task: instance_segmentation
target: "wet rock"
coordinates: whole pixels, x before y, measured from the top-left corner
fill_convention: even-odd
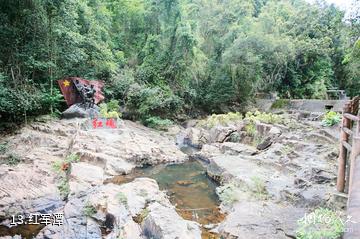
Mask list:
[[[216,125],[215,127],[209,129],[201,128],[197,128],[195,127],[186,129],[185,138],[187,143],[193,147],[202,148],[203,145],[213,143],[221,143],[229,141],[230,142],[240,142],[245,135],[245,132],[240,131],[243,129],[243,124],[231,124],[227,126]]]
[[[76,195],[70,196],[68,201],[63,210],[65,221],[63,226],[46,226],[39,234],[37,238],[65,238],[69,239],[86,238],[101,238],[101,234],[100,227],[104,227],[108,233],[104,238],[118,238],[119,236],[130,239],[135,238],[143,238],[144,230],[148,233],[155,233],[149,229],[154,227],[159,228],[155,235],[162,235],[156,238],[188,238],[199,238],[192,235],[200,235],[200,231],[199,227],[196,223],[187,221],[181,218],[176,212],[174,206],[172,206],[164,192],[160,190],[155,180],[147,178],[137,178],[132,182],[122,185],[108,184],[90,188],[83,196]],[[142,227],[134,222],[133,218],[146,210],[150,212],[144,215],[145,219]],[[95,208],[96,213],[90,214],[86,212],[89,207]]]
[[[176,182],[178,185],[183,186],[188,186],[194,183],[194,182],[187,180],[180,180]]]
[[[100,228],[95,226],[96,225],[93,219],[88,219],[83,213],[83,209],[85,205],[85,198],[73,198],[68,201],[63,210],[58,212],[64,214],[64,221],[63,225],[49,225],[42,229],[36,238],[39,239],[45,238],[54,239],[64,238],[71,239],[79,238],[83,239],[88,238],[101,238],[101,233]]]

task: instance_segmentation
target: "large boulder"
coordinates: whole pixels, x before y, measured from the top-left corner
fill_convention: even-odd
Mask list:
[[[201,231],[198,224],[196,222],[188,221],[183,219],[176,213],[175,208],[171,207],[165,206],[159,203],[153,203],[148,207],[149,211],[149,215],[145,219],[143,226],[144,233],[147,238],[155,238],[172,239],[176,238],[189,239],[201,239]]]
[[[128,174],[135,166],[154,165],[162,163],[179,163],[187,160],[187,156],[179,150],[174,141],[166,137],[159,134],[158,132],[135,123],[129,121],[125,121],[116,129],[93,129],[89,128],[90,122],[85,122],[72,142],[72,152],[78,154],[83,161],[102,167],[108,175]]]
[[[274,238],[281,239],[296,238],[297,220],[305,215],[306,210],[302,208],[298,208],[288,205],[283,205],[270,202],[241,201],[235,204],[226,218],[219,226],[217,230],[224,238],[240,238],[244,239],[249,238],[263,239]]]
[[[62,117],[65,119],[80,118],[97,118],[99,115],[99,107],[95,105],[94,104],[93,108],[88,108],[86,109],[79,103],[72,105],[66,110],[62,113]]]
[[[172,206],[164,192],[160,191],[158,186],[155,180],[147,178],[138,178],[132,182],[120,185],[110,184],[101,185],[96,187],[90,188],[81,195],[71,195],[62,212],[64,213],[64,225],[59,226],[51,225],[46,226],[37,236],[37,238],[47,238],[51,239],[64,238],[68,239],[89,238],[105,238],[109,239],[124,238],[126,239],[147,238],[146,235],[152,235],[156,238],[201,238],[201,232],[198,224],[194,222],[186,221],[177,214],[174,206]],[[104,228],[107,232],[106,236],[102,237],[100,228]]]
[[[51,169],[51,165],[54,161],[63,160],[68,154],[73,153],[79,155],[82,162],[100,167],[104,170],[104,175],[116,175],[129,173],[135,166],[149,165],[154,165],[162,163],[179,163],[187,160],[187,156],[179,150],[174,141],[156,131],[143,126],[139,124],[128,121],[124,121],[115,129],[98,128],[93,130],[92,125],[92,121],[88,119],[73,119],[69,120],[55,120],[48,123],[38,122],[32,124],[22,129],[19,134],[7,138],[11,151],[15,152],[27,162],[37,161],[47,165]]]

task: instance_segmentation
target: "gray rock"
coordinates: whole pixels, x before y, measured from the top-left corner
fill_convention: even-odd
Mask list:
[[[223,222],[219,226],[217,229],[224,237],[229,238],[233,237],[240,238],[268,239],[269,238],[286,239],[290,237],[295,239],[297,224],[297,220],[303,217],[306,211],[305,209],[281,205],[270,202],[261,203],[253,202],[243,201],[235,204],[232,210]]]
[[[201,149],[204,144],[209,143],[209,136],[208,132],[203,129],[199,128],[188,128],[187,130],[186,128],[184,139],[185,143],[193,147]]]
[[[99,107],[95,105],[94,104],[94,108],[90,108],[86,109],[83,107],[82,107],[80,103],[78,103],[71,106],[61,114],[64,119],[81,118],[89,118],[87,117],[93,118],[97,118],[99,115]]]
[[[104,168],[106,174],[113,175],[128,173],[137,166],[148,165],[154,165],[162,163],[177,163],[187,161],[187,156],[178,149],[173,141],[155,131],[135,123],[125,120],[119,128],[111,130],[102,129],[80,130],[76,138],[74,139],[72,151],[80,155],[81,160]],[[89,121],[83,121],[82,124],[89,124]]]
[[[165,206],[159,203],[153,203],[147,208],[150,210],[149,214],[146,218],[143,225],[144,234],[149,238],[154,238],[175,239],[173,238],[190,239],[201,238],[201,231],[198,224],[196,222],[188,221],[183,219],[176,213],[175,209],[171,207]]]
[[[3,171],[0,177],[1,182],[0,189],[0,203],[1,207],[0,212],[0,217],[8,218],[12,215],[16,214],[35,213],[50,213],[63,206],[63,203],[54,182],[54,176],[43,169],[40,169],[30,165],[25,164],[21,164],[9,171],[5,170],[8,166],[0,165],[0,171]]]
[[[259,144],[258,144],[256,148],[259,150],[264,150],[270,147],[272,144],[273,143],[271,137],[268,137],[264,140]]]

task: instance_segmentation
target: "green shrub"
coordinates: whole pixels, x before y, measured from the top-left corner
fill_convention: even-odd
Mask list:
[[[287,99],[278,99],[271,105],[271,109],[280,109],[284,108],[289,105],[290,101]]]
[[[265,182],[260,178],[256,176],[254,176],[250,178],[252,182],[250,188],[251,186],[250,190],[252,191],[256,198],[261,199],[266,199],[268,195],[268,193],[266,189]]]
[[[52,167],[53,171],[58,173],[61,172],[62,167],[63,163],[62,161],[58,160],[52,163]]]
[[[104,89],[105,97],[108,99],[126,99],[127,97],[128,92],[131,86],[131,85],[135,84],[134,74],[133,69],[131,69],[127,67],[123,69],[115,75],[113,75],[107,84],[106,83]]]
[[[169,125],[170,127],[173,123],[171,120],[167,119],[163,119],[159,117],[150,117],[144,121],[144,124],[149,127],[152,128],[160,130],[166,130]]]
[[[128,100],[126,104],[127,108],[130,110],[132,115],[136,118],[144,120],[150,117],[155,116],[160,116],[164,118],[170,118],[176,115],[181,109],[183,105],[183,101],[180,97],[176,96],[170,88],[165,86],[161,87],[150,87],[137,85],[133,85],[130,89],[128,95]]]
[[[5,154],[8,150],[8,143],[6,142],[1,144],[0,145],[0,152],[1,154]]]
[[[257,130],[256,132],[256,127],[254,122],[251,122],[245,126],[245,130],[248,135],[253,137],[254,135],[255,137]]]
[[[245,118],[247,120],[251,122],[254,122],[259,121],[264,123],[273,124],[279,124],[284,123],[284,119],[280,116],[275,114],[256,111],[254,112],[247,112]]]
[[[341,236],[344,231],[344,224],[341,218],[333,211],[329,209],[322,208],[318,208],[313,212],[308,215],[306,215],[298,221],[298,228],[296,232],[297,239],[335,239],[341,238]]]
[[[79,162],[80,160],[80,156],[74,153],[73,153],[69,155],[65,158],[65,162],[68,163],[72,163]]]
[[[126,196],[123,192],[119,192],[116,196],[116,197],[121,204],[123,204],[127,209],[128,207],[128,200]]]
[[[67,179],[64,175],[62,178],[61,176],[60,184],[59,182],[58,189],[60,193],[60,196],[64,199],[66,199],[68,196],[70,192],[70,187]]]
[[[322,125],[325,126],[330,127],[337,124],[341,121],[341,115],[339,113],[332,111],[327,112],[324,116],[322,121]]]
[[[238,196],[237,185],[233,182],[226,184],[217,188],[216,191],[218,195],[221,202],[225,205],[230,206],[234,203],[239,200]]]
[[[95,207],[88,202],[87,202],[83,209],[84,215],[85,215],[89,217],[94,216],[92,215],[96,214],[97,211]]]
[[[221,125],[224,126],[228,125],[237,121],[241,121],[243,118],[240,112],[230,112],[226,114],[214,114],[210,116],[209,116],[205,119],[200,121],[198,124],[200,126],[208,128],[211,128],[217,125]]]
[[[100,116],[103,118],[116,118],[116,119],[121,117],[121,114],[119,110],[120,109],[119,104],[120,103],[116,100],[111,100],[110,102],[106,103],[102,103],[99,105],[100,109]]]
[[[53,162],[52,167],[52,168],[55,172],[60,173],[62,171],[67,171],[71,164],[71,163],[75,163],[80,161],[80,157],[76,154],[73,153],[69,155],[62,161],[60,160]]]
[[[10,153],[12,154],[9,154],[6,160],[6,164],[11,165],[9,166],[14,166],[20,163],[21,161],[20,157],[18,155],[14,154]]]

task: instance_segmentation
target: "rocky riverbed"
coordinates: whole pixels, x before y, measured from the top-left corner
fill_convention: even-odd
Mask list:
[[[248,120],[238,120],[212,125],[204,125],[202,121],[189,121],[186,127],[174,126],[167,132],[159,132],[130,121],[123,121],[118,129],[92,129],[90,120],[83,119],[59,120],[31,123],[16,134],[2,138],[0,144],[5,145],[2,150],[0,170],[0,215],[1,221],[0,236],[30,238],[35,235],[40,238],[202,238],[215,237],[234,238],[295,238],[296,223],[305,213],[323,205],[342,212],[345,204],[335,193],[337,142],[332,130],[324,129],[318,122],[310,121],[291,115],[286,122],[265,124],[259,121],[253,121],[250,132]],[[133,173],[137,168],[152,165],[182,164],[190,159],[201,162],[208,177],[218,183],[217,193],[221,202],[220,207],[224,220],[197,220],[180,212],[166,187],[149,175],[138,175],[130,180],[114,181],[119,176]],[[12,215],[31,213],[64,213],[64,226],[50,225],[34,228],[16,226],[9,229]],[[184,154],[176,144],[184,141],[200,150]],[[194,183],[190,180],[178,178],[176,182],[183,189]]]

